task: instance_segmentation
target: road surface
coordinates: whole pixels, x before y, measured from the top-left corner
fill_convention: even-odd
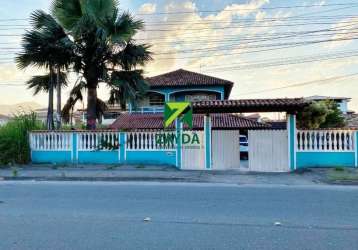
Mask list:
[[[211,184],[159,183],[51,182],[1,182],[0,187],[0,249],[160,249],[316,249],[358,249],[358,188],[351,187],[323,186],[246,186]]]

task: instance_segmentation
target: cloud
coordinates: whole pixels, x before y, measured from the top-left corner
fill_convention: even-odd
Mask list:
[[[151,14],[155,13],[156,9],[156,4],[150,3],[145,3],[140,7],[138,12],[141,14]]]
[[[256,19],[263,19],[267,14],[259,9],[270,1],[268,0],[254,0],[244,4],[232,4],[227,6],[220,11],[207,15],[200,13],[195,3],[191,1],[172,1],[164,7],[165,12],[183,12],[178,14],[161,15],[153,18],[153,16],[145,17],[147,31],[138,37],[153,44],[154,62],[147,67],[147,71],[154,74],[180,67],[192,68],[204,66],[217,63],[215,56],[224,52],[213,49],[223,45],[224,37],[229,36],[240,35],[246,32],[248,34],[255,33],[255,29],[245,29],[237,22],[232,22],[238,18],[245,18],[252,14],[255,22]],[[238,48],[233,47],[231,52],[235,52],[242,50],[242,46]],[[257,30],[263,30],[268,28],[257,28]],[[194,57],[185,59],[181,57]]]

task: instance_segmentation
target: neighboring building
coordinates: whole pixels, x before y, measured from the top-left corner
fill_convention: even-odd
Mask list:
[[[11,118],[5,115],[0,114],[0,126],[5,125],[10,119]]]
[[[181,69],[152,77],[146,79],[150,87],[145,98],[139,102],[136,108],[129,106],[129,111],[120,115],[110,128],[114,129],[133,130],[156,130],[163,129],[163,119],[164,103],[170,101],[188,101],[192,102],[203,101],[228,100],[234,83],[229,81]],[[236,129],[240,130],[269,128],[268,125],[237,115],[222,113],[224,114],[213,114],[211,117],[213,129]],[[200,114],[193,114],[193,130],[203,130],[203,125],[204,115]]]
[[[34,110],[34,111],[36,115],[37,120],[41,121],[42,123],[46,124],[47,117],[47,113],[48,109],[46,108],[42,108],[38,109]]]
[[[107,104],[108,110],[105,111],[100,120],[97,121],[102,125],[108,126],[112,124],[120,115],[120,114],[124,112],[122,108],[118,105],[111,105]],[[80,117],[80,121],[84,124],[86,124],[87,115],[87,111],[84,109],[78,109],[75,113],[76,118],[79,117]],[[76,119],[75,122],[76,125],[78,123],[78,119]]]
[[[319,101],[328,100],[336,102],[338,104],[338,108],[340,109],[343,114],[346,114],[350,112],[348,108],[348,103],[350,102],[351,98],[343,97],[339,97],[323,96],[316,95],[308,97],[307,97],[304,99],[315,101]]]

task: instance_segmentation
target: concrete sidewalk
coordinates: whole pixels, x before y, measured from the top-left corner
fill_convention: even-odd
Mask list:
[[[175,182],[192,182],[240,184],[250,184],[301,185],[309,185],[326,184],[323,177],[326,170],[317,170],[300,173],[254,173],[241,170],[215,171],[180,171],[172,167],[158,166],[87,166],[72,166],[60,167],[52,165],[44,165],[38,166],[31,165],[27,166],[0,168],[0,179],[4,181],[9,180],[40,180],[73,181],[150,181]]]

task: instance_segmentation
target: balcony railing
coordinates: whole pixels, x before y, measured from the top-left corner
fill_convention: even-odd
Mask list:
[[[164,106],[144,106],[142,107],[133,108],[129,111],[132,113],[163,113],[164,111]]]

